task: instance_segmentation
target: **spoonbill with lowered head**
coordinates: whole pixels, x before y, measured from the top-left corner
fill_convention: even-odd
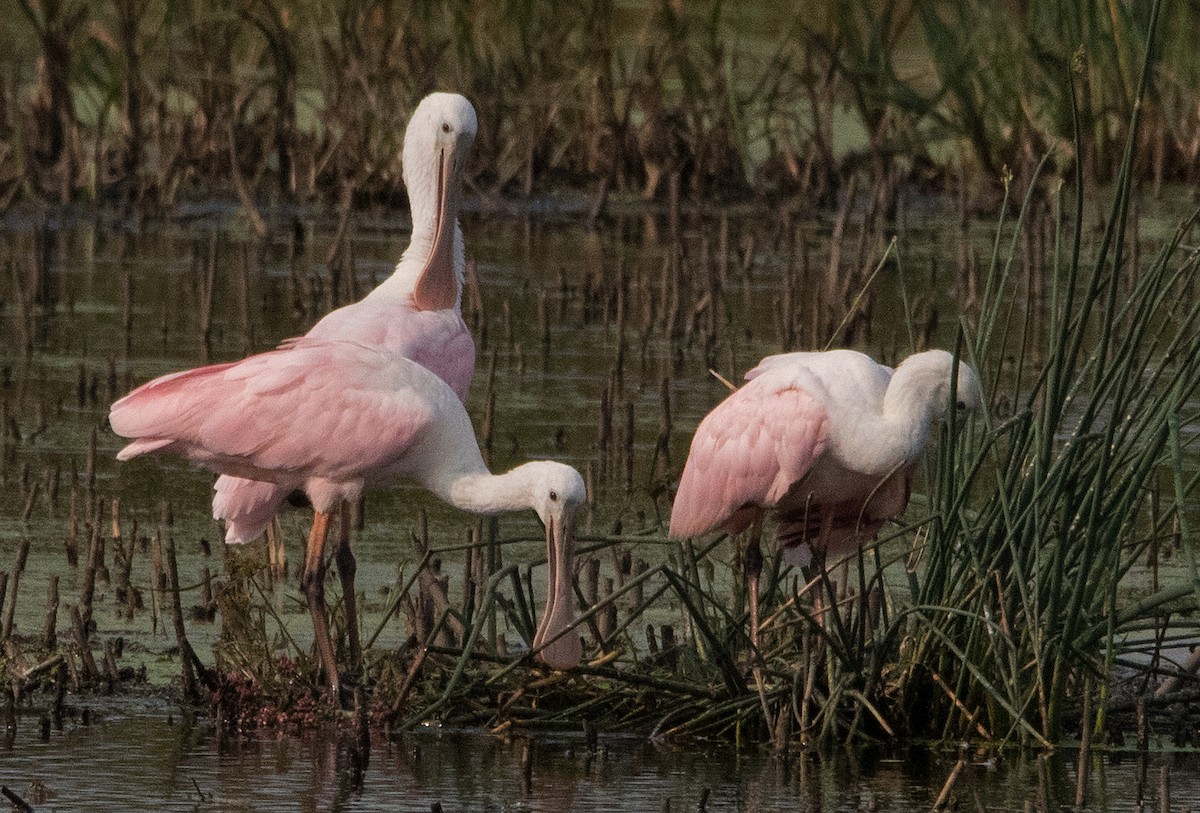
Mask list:
[[[764,513],[771,510],[778,521],[778,539],[788,562],[807,566],[814,555],[846,551],[875,536],[884,523],[904,512],[910,495],[913,472],[937,424],[953,410],[974,411],[982,406],[982,393],[975,371],[943,350],[932,350],[908,356],[894,371],[855,351],[836,350],[824,352],[800,352],[768,356],[746,375],[748,382],[707,414],[696,429],[673,504],[669,534],[684,539],[717,529],[733,534],[755,525],[746,555],[752,642],[757,645],[758,577],[761,566],[759,536]]]
[[[109,419],[115,433],[134,440],[117,454],[120,461],[153,452],[173,452],[218,473],[273,484],[287,493],[298,488],[306,494],[315,509],[301,580],[313,622],[316,645],[332,696],[338,697],[340,682],[330,637],[324,596],[325,544],[332,512],[340,505],[343,513],[367,486],[410,476],[441,499],[464,510],[483,515],[532,508],[545,525],[548,562],[547,605],[533,643],[543,661],[554,668],[570,668],[581,659],[579,636],[565,632],[575,621],[575,603],[571,585],[575,515],[586,496],[584,482],[575,468],[553,461],[530,462],[501,475],[491,475],[482,459],[467,412],[457,394],[440,378],[417,362],[364,344],[303,337],[240,361],[203,367],[160,377],[135,390],[112,405]]]

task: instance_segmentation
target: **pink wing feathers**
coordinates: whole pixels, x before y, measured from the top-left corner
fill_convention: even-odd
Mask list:
[[[330,312],[306,334],[306,340],[353,341],[411,359],[431,371],[448,384],[462,402],[468,397],[475,359],[474,342],[458,311],[417,311],[409,304],[397,304],[392,298],[380,296],[377,290],[360,302]],[[226,543],[251,542],[263,533],[291,490],[271,482],[251,481],[223,474],[214,485],[213,518],[226,521]]]
[[[461,401],[465,403],[468,397],[475,364],[475,347],[473,339],[460,318],[457,318],[462,330],[447,330],[443,336],[429,337],[407,353],[400,353],[435,373],[452,388]]]
[[[249,357],[237,363],[203,367],[154,380],[113,404],[109,419],[116,433],[136,440],[117,455],[121,460],[160,448],[177,453],[216,471],[284,483],[297,472],[337,479],[355,477],[357,472],[388,465],[430,420],[435,406],[412,383],[417,377],[436,378],[417,364],[355,344],[298,340],[281,349]]]
[[[729,396],[703,419],[695,433],[674,502],[670,524],[670,536],[678,538],[693,537],[718,528],[734,533],[748,526],[751,516],[741,510],[748,506],[772,507],[801,479],[824,452],[827,441],[828,415],[824,407],[806,391],[792,386],[747,386]]]
[[[135,442],[127,445],[117,455],[117,460],[124,460],[157,450],[171,443],[174,438],[164,435],[157,435],[142,430],[150,424],[149,412],[186,399],[186,393],[194,380],[205,377],[218,376],[233,367],[237,363],[226,363],[183,371],[162,376],[147,383],[115,402],[110,409],[110,423],[115,432],[123,437],[136,438]]]

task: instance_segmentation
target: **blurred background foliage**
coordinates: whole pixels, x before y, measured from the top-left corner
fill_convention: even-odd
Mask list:
[[[827,205],[855,174],[877,182],[908,180],[938,191],[952,176],[994,193],[1008,168],[1019,182],[1031,178],[1038,159],[1052,150],[1049,179],[1072,167],[1071,94],[1078,96],[1087,180],[1108,181],[1117,170],[1133,103],[1136,71],[1146,44],[1149,4],[1122,1],[828,0],[822,3],[592,0],[566,4],[519,0],[453,2],[362,0],[9,0],[0,25],[0,204],[22,199],[119,201],[169,205],[182,196],[238,194],[244,200],[340,202],[394,197],[400,188],[398,150],[406,116],[418,99],[435,88],[462,92],[474,102],[481,122],[470,180],[478,191],[515,196],[573,189],[651,198],[665,194],[674,176],[683,195],[722,198],[795,196]],[[1135,158],[1134,176],[1155,183],[1196,180],[1200,140],[1200,62],[1192,58],[1200,3],[1175,1],[1165,12]]]

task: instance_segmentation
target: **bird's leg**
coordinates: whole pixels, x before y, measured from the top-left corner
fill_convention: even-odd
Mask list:
[[[330,635],[324,593],[325,562],[324,548],[329,529],[330,513],[314,511],[314,518],[308,541],[301,581],[301,588],[305,595],[312,619],[314,631],[314,637],[320,660],[325,671],[331,695],[336,701],[339,697],[340,683]]]
[[[762,554],[760,544],[762,530],[763,516],[760,511],[753,521],[750,533],[750,541],[746,548],[744,556],[744,568],[749,590],[749,610],[750,640],[753,648],[757,653],[758,647],[758,632],[759,618],[758,613],[759,591],[759,579],[762,567]]]
[[[811,545],[812,554],[811,565],[813,571],[820,583],[813,595],[813,616],[819,624],[824,625],[824,602],[822,598],[822,591],[829,589],[829,580],[826,565],[826,553],[828,549],[829,538],[833,529],[835,517],[833,510],[823,510],[820,527],[816,543]],[[836,599],[831,590],[830,601],[836,604]]]
[[[755,684],[764,713],[770,719],[765,695],[763,669],[765,664],[759,648],[758,634],[759,630],[759,580],[762,568],[761,536],[764,513],[758,510],[751,525],[750,540],[744,555],[744,567],[749,589],[749,617],[752,671]]]
[[[357,614],[354,582],[356,571],[356,561],[350,546],[350,529],[351,515],[349,501],[342,501],[340,511],[340,526],[339,545],[335,555],[340,580],[342,586],[343,602],[346,618],[347,635],[351,670],[355,672],[360,668],[362,657]]]

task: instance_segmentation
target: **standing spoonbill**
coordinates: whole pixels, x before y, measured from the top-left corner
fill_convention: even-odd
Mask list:
[[[964,362],[954,366],[952,354],[937,349],[908,356],[894,371],[858,351],[838,350],[824,352],[799,352],[768,356],[746,375],[748,382],[707,414],[696,429],[673,504],[669,532],[673,538],[690,538],[715,529],[734,534],[754,525],[745,561],[750,590],[751,642],[757,647],[758,615],[759,538],[764,513],[772,510],[778,522],[777,537],[787,562],[805,567],[816,556],[852,550],[862,541],[873,538],[885,522],[903,513],[910,495],[913,472],[937,424],[953,410],[974,411],[983,405],[977,374]]]
[[[357,341],[418,362],[443,379],[464,403],[468,395],[475,359],[475,345],[460,312],[466,250],[457,217],[464,165],[477,130],[476,112],[466,97],[448,92],[427,95],[414,110],[405,132],[402,161],[413,227],[410,243],[392,274],[361,301],[331,311],[305,334],[313,339]],[[249,543],[263,535],[291,491],[279,484],[222,474],[214,485],[213,516],[225,522],[227,544]],[[356,669],[360,656],[354,583],[356,565],[348,543],[338,547],[338,573],[343,587],[351,661]],[[349,514],[342,513],[341,535],[349,535]]]
[[[324,596],[325,544],[332,512],[358,499],[365,486],[410,476],[441,499],[461,509],[482,515],[532,508],[545,526],[548,562],[547,605],[533,643],[543,661],[555,668],[570,668],[581,660],[579,636],[565,632],[575,621],[575,603],[571,585],[575,514],[587,495],[583,480],[575,468],[553,461],[530,462],[501,475],[491,475],[482,459],[468,415],[456,393],[439,377],[415,361],[359,343],[300,338],[237,362],[207,366],[159,377],[112,404],[109,423],[117,434],[134,440],[116,455],[121,461],[152,452],[173,452],[218,473],[275,484],[286,492],[302,489],[315,510],[300,582],[312,617],[317,648],[332,696],[338,698],[340,682],[330,637]],[[340,546],[349,546],[348,535],[342,534]]]

